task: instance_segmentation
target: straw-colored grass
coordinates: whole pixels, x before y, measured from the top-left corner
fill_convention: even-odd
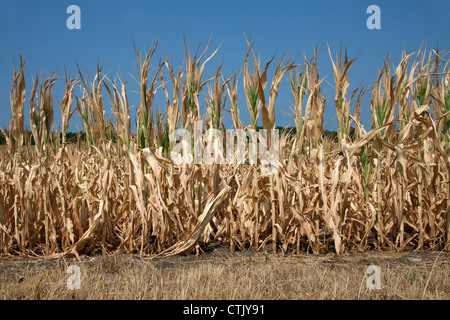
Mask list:
[[[0,299],[85,300],[107,299],[162,300],[309,300],[315,299],[338,300],[448,300],[450,296],[449,256],[420,253],[380,253],[345,255],[338,259],[327,256],[311,256],[305,255],[284,257],[272,255],[249,253],[226,253],[225,249],[204,255],[199,259],[188,257],[173,257],[149,261],[132,255],[117,254],[110,256],[82,256],[81,261],[71,258],[53,260],[32,258],[26,259],[10,259],[0,260]],[[369,275],[367,271],[370,265],[377,265],[380,269],[380,289],[370,289],[366,286]],[[66,286],[71,275],[66,272],[71,264],[80,267],[80,288],[72,291]]]

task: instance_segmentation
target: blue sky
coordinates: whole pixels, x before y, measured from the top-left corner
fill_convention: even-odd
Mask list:
[[[333,79],[327,45],[333,53],[338,52],[341,42],[348,50],[349,58],[363,52],[350,71],[350,90],[362,82],[371,87],[386,55],[390,54],[393,59],[400,57],[403,45],[409,53],[416,50],[425,42],[434,49],[439,42],[439,49],[450,48],[450,0],[409,1],[359,0],[333,1],[316,0],[266,1],[235,0],[221,1],[167,1],[161,2],[137,0],[122,1],[110,0],[81,0],[8,1],[2,0],[0,6],[0,127],[8,126],[11,115],[9,97],[14,62],[18,63],[20,53],[26,60],[27,99],[25,113],[28,114],[28,102],[33,76],[42,71],[44,76],[58,69],[63,73],[64,67],[76,74],[76,62],[86,67],[91,75],[95,73],[97,62],[103,65],[103,70],[113,76],[120,70],[127,81],[137,74],[135,68],[136,58],[132,43],[133,39],[140,51],[148,50],[155,39],[161,38],[153,61],[155,65],[166,51],[178,68],[183,63],[184,51],[183,34],[187,39],[193,52],[199,43],[204,46],[212,35],[210,54],[222,42],[221,50],[208,64],[205,76],[212,76],[218,63],[223,63],[224,75],[230,75],[242,66],[246,51],[245,35],[251,36],[260,52],[263,63],[276,54],[276,61],[284,53],[295,58],[303,52],[311,54],[315,45],[322,46],[319,61],[319,73],[332,85]],[[286,78],[280,89],[276,107],[276,125],[293,125],[292,119],[282,111],[291,114],[292,97],[288,87]],[[331,87],[325,83],[324,91],[328,99],[324,122],[330,129],[336,129],[337,125]],[[381,30],[369,30],[366,26],[367,15],[366,10],[371,3],[381,7]],[[67,30],[67,7],[74,4],[81,8],[81,30]],[[130,103],[134,105],[131,117],[135,117],[138,98],[136,83],[132,79],[128,87]],[[62,98],[63,82],[62,78],[54,89],[56,113],[55,122],[59,124],[59,102]],[[250,123],[245,101],[240,93],[239,98],[240,112],[243,123]],[[363,124],[370,128],[370,109],[366,98],[361,115]],[[165,108],[164,94],[160,90],[155,101],[155,107]],[[74,131],[82,127],[79,116],[75,113],[70,129]],[[225,123],[228,128],[231,124],[230,114],[226,113]],[[110,115],[111,105],[107,101],[104,107]],[[275,67],[275,62],[269,70],[269,80]],[[242,76],[240,80],[242,94]]]

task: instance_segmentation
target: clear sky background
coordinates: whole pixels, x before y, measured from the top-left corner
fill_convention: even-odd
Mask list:
[[[362,82],[371,87],[387,54],[398,61],[404,46],[409,53],[418,50],[423,42],[430,48],[436,48],[436,43],[441,50],[450,47],[450,1],[446,0],[394,0],[354,0],[336,1],[314,0],[268,1],[262,0],[192,1],[94,0],[44,0],[40,1],[28,0],[2,1],[0,1],[0,127],[8,126],[12,113],[9,100],[14,62],[18,63],[20,53],[26,60],[26,74],[27,96],[25,114],[29,113],[28,102],[33,76],[42,71],[44,76],[58,69],[64,74],[64,67],[76,74],[76,61],[93,75],[98,61],[103,65],[103,71],[114,77],[120,69],[126,81],[137,76],[135,65],[137,61],[132,44],[133,39],[140,51],[149,49],[153,41],[160,37],[158,49],[154,57],[153,66],[167,53],[172,58],[176,68],[182,65],[184,56],[183,34],[188,41],[193,52],[201,42],[202,49],[212,35],[210,54],[222,42],[221,50],[208,64],[204,76],[213,76],[218,63],[223,63],[223,70],[228,76],[242,67],[247,47],[245,37],[251,36],[261,53],[262,64],[276,54],[276,61],[284,53],[295,58],[303,52],[311,55],[315,45],[322,47],[319,59],[319,72],[330,84],[334,83],[327,46],[336,54],[341,43],[346,47],[350,58],[362,53],[350,71],[350,91]],[[293,125],[292,119],[282,111],[291,114],[292,97],[286,77],[280,89],[276,107],[276,125]],[[326,83],[323,88],[328,99],[324,122],[330,130],[337,128],[333,97],[334,90]],[[67,15],[66,10],[71,3],[81,7],[81,30],[68,30],[66,26]],[[381,30],[369,30],[366,26],[367,15],[366,10],[371,3],[381,7]],[[62,98],[64,82],[61,78],[55,89],[55,123],[60,124],[59,102]],[[135,119],[138,97],[136,84],[133,79],[128,86],[129,99],[133,106],[131,119]],[[242,121],[246,124],[250,122],[244,97],[241,76],[239,102]],[[367,97],[361,112],[362,122],[370,129],[370,110]],[[157,95],[155,106],[165,110],[165,99],[162,90]],[[73,131],[83,127],[76,112],[69,129]],[[230,128],[232,121],[226,112],[225,125]],[[276,65],[275,61],[269,71],[269,82]],[[111,105],[105,100],[105,108],[110,115]],[[29,126],[28,115],[25,123]]]

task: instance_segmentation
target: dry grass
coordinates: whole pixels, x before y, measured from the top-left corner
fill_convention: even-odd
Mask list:
[[[0,255],[77,256],[94,251],[170,255],[200,251],[200,246],[216,241],[228,244],[231,250],[259,251],[268,244],[282,253],[327,253],[364,252],[370,250],[402,251],[409,250],[441,250],[450,248],[450,91],[448,85],[449,64],[443,52],[423,51],[403,56],[398,66],[386,60],[373,87],[370,106],[361,106],[361,98],[368,90],[358,88],[348,96],[348,70],[357,63],[340,54],[333,62],[336,95],[334,101],[339,128],[337,145],[323,136],[323,118],[326,102],[322,94],[323,81],[317,63],[318,49],[310,60],[304,59],[302,76],[293,69],[297,66],[282,57],[277,65],[273,80],[267,79],[267,71],[273,59],[266,63],[263,71],[250,43],[244,63],[244,91],[252,122],[244,128],[255,127],[260,114],[266,130],[275,127],[275,108],[279,85],[287,72],[294,72],[291,81],[298,136],[280,136],[280,166],[276,175],[262,176],[260,164],[194,165],[177,165],[167,157],[174,144],[168,131],[181,126],[193,133],[194,121],[203,120],[203,130],[214,128],[224,131],[222,120],[226,102],[225,87],[233,105],[230,111],[236,128],[243,127],[237,107],[238,74],[223,80],[220,65],[212,80],[202,77],[205,65],[218,49],[203,61],[208,46],[201,55],[192,55],[186,45],[185,71],[176,73],[167,59],[151,69],[151,62],[157,43],[144,56],[137,51],[140,104],[137,109],[137,135],[130,131],[131,118],[125,82],[120,76],[121,89],[104,75],[99,66],[93,79],[80,71],[77,80],[66,76],[66,91],[62,100],[62,131],[66,131],[72,113],[71,102],[76,100],[86,134],[86,140],[72,146],[58,140],[54,131],[52,87],[56,78],[52,73],[40,87],[36,78],[30,100],[34,145],[24,131],[23,119],[25,95],[24,63],[14,75],[11,96],[13,119],[6,135],[8,143],[0,158]],[[168,103],[167,114],[159,112],[153,118],[153,101],[161,86]],[[364,107],[372,109],[373,129],[367,132],[360,124],[360,110]],[[103,93],[105,88],[112,101],[116,122],[106,119]],[[174,85],[171,89],[163,80],[163,73],[167,68]],[[202,116],[202,92],[208,112]],[[356,136],[350,136],[350,126],[356,127]],[[356,96],[355,114],[349,113]],[[271,82],[269,93],[263,90]],[[249,66],[253,55],[253,70]]]
[[[449,256],[433,254],[370,254],[345,255],[338,259],[328,256],[309,256],[305,255],[285,257],[263,254],[231,254],[225,250],[220,249],[199,259],[187,256],[160,259],[148,261],[135,256],[123,255],[83,257],[81,263],[73,259],[44,260],[40,259],[0,260],[0,299],[107,299],[210,300],[241,300],[292,299],[296,300],[323,299],[393,299],[397,300],[410,299],[441,299],[446,300],[450,299]],[[369,290],[366,285],[367,267],[373,263],[381,267],[381,290]],[[81,270],[81,288],[77,290],[69,290],[66,285],[69,276],[66,272],[66,264],[77,264]]]

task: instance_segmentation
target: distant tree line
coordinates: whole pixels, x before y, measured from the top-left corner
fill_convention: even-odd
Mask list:
[[[68,132],[66,135],[66,139],[67,143],[76,143],[79,137],[82,140],[86,139],[85,138],[85,133],[83,132]],[[31,131],[25,131],[24,136],[26,140],[28,136],[32,145],[35,145],[34,138]],[[0,131],[0,145],[5,145],[6,143],[6,139],[2,131]],[[62,133],[60,133],[59,135],[60,143],[62,140]]]
[[[66,139],[67,143],[75,143],[79,140],[84,141],[86,136],[84,132],[80,131],[81,132],[68,132],[66,135]],[[298,133],[295,127],[284,127],[278,126],[276,127],[281,133],[285,133],[294,136]],[[337,131],[324,130],[323,132],[324,136],[328,138],[337,142],[338,140]],[[0,145],[6,145],[6,139],[3,133],[0,130]],[[32,146],[34,144],[34,139],[30,131],[26,131],[25,136],[30,137]],[[355,133],[355,128],[351,127],[350,134],[351,139]],[[258,125],[257,130],[263,129],[263,127]],[[59,134],[60,141],[62,141],[62,133]],[[110,137],[114,139],[115,141],[114,137]]]
[[[281,134],[282,133],[291,134],[289,135],[295,136],[297,135],[297,131],[296,127],[286,127],[276,126],[275,128],[279,130]],[[338,142],[338,136],[337,131],[323,130],[323,136],[328,138],[333,141]],[[355,128],[351,126],[350,131],[350,138],[353,139],[355,132]],[[261,126],[257,126],[257,130],[263,129],[263,127]]]

